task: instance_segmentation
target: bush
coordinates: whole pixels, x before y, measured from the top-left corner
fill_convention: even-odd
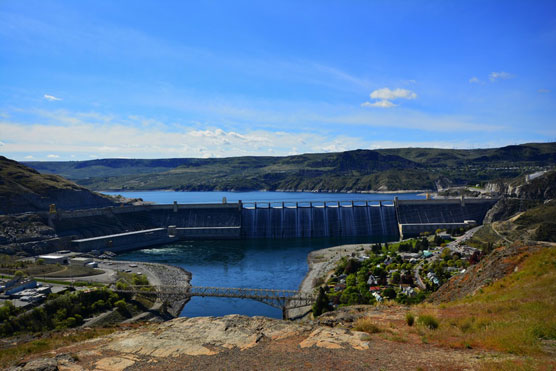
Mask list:
[[[409,326],[413,326],[415,318],[413,314],[409,312],[407,312],[405,318],[406,316],[406,321],[408,325]]]
[[[128,304],[122,299],[123,300],[119,300],[114,303],[114,306],[117,307],[118,311],[122,314],[126,316],[130,315]]]
[[[367,333],[370,334],[378,333],[382,331],[375,323],[368,318],[361,318],[356,321],[354,325],[354,329],[358,331],[362,331]]]
[[[420,315],[418,318],[418,322],[426,327],[427,327],[432,330],[436,330],[439,326],[439,322],[434,316],[430,315]]]

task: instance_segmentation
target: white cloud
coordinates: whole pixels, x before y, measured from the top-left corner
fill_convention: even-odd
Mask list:
[[[547,94],[551,92],[549,89],[538,89],[537,92],[543,94]]]
[[[63,98],[59,98],[52,95],[46,94],[45,95],[44,93],[43,98],[49,101],[61,101],[62,99]]]
[[[392,90],[388,88],[381,88],[383,89],[378,89],[372,92],[369,96],[373,99],[381,99],[385,100],[402,99],[413,99],[417,98],[417,94],[409,90],[405,89],[401,89],[399,88]]]
[[[469,79],[469,83],[477,83],[477,84],[481,82],[477,77],[473,76],[473,77]]]
[[[261,130],[240,132],[218,128],[199,129],[186,127],[176,130],[172,129],[162,130],[155,128],[134,127],[118,124],[103,125],[86,123],[49,125],[44,124],[28,125],[0,122],[0,130],[9,140],[4,152],[25,154],[31,150],[36,153],[44,153],[48,159],[70,159],[73,154],[75,159],[117,157],[142,158],[183,157],[221,157],[255,155],[268,155],[270,150],[273,155],[288,155],[294,147],[298,153],[317,152],[365,147],[362,139],[351,137],[337,137],[329,135],[316,135],[312,132],[292,132]],[[127,138],[123,142],[120,138]]]
[[[390,108],[398,105],[391,101],[397,99],[406,99],[411,100],[417,98],[417,94],[409,90],[399,88],[392,90],[388,88],[384,88],[375,90],[370,94],[370,98],[377,100],[374,102],[365,102],[360,105],[366,107],[371,107]]]
[[[31,159],[35,158],[31,155],[28,155],[23,158],[27,159]]]
[[[509,79],[514,77],[514,75],[510,74],[511,73],[500,71],[502,72],[491,72],[489,75],[489,79],[491,82],[495,82],[497,80],[504,80]]]
[[[370,102],[365,102],[361,104],[361,106],[366,107],[374,107],[389,108],[397,105],[387,100],[380,100],[372,103]]]

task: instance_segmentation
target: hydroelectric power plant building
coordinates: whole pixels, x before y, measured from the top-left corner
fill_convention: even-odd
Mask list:
[[[264,202],[209,204],[182,204],[127,206],[85,210],[61,211],[48,215],[49,223],[60,237],[71,239],[72,248],[79,251],[108,250],[117,252],[183,240],[206,239],[242,239],[337,238],[367,237],[375,241],[391,241],[418,235],[423,232],[433,232],[438,229],[453,229],[482,223],[486,213],[496,201],[492,199],[464,199],[459,199],[329,202]]]

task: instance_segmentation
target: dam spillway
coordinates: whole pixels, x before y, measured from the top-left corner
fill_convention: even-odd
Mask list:
[[[311,202],[291,205],[284,203],[278,205],[271,203],[253,203],[252,206],[247,204],[241,210],[242,218],[241,229],[243,238],[269,238],[273,239],[292,238],[325,238],[330,237],[334,238],[351,237],[378,237],[384,239],[398,239],[398,230],[394,204],[385,205],[381,202],[370,204],[366,202],[351,202],[347,203],[335,202],[327,202],[315,203]]]
[[[438,229],[450,230],[482,223],[486,213],[496,201],[495,199],[445,199],[441,200],[420,200],[316,202],[286,202],[202,204],[179,204],[127,206],[71,211],[58,210],[55,214],[47,214],[49,222],[59,237],[71,239],[72,248],[80,251],[103,250],[124,251],[151,245],[171,243],[180,240],[209,239],[276,239],[299,238],[337,238],[368,237],[373,240],[391,241],[419,235],[424,232],[433,232]]]

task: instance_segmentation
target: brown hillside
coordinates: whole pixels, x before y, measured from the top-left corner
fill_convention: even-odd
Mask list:
[[[447,302],[460,299],[473,294],[481,288],[488,285],[514,271],[518,265],[532,253],[542,248],[539,244],[531,246],[520,243],[515,243],[510,246],[502,246],[496,249],[477,264],[469,267],[465,273],[460,275],[455,276],[433,293],[427,301],[435,303]]]
[[[47,211],[50,204],[55,203],[59,208],[70,209],[85,208],[109,206],[113,204],[110,198],[90,191],[59,176],[53,175],[43,175],[34,170],[15,161],[0,156],[0,214],[18,213],[32,211]]]

